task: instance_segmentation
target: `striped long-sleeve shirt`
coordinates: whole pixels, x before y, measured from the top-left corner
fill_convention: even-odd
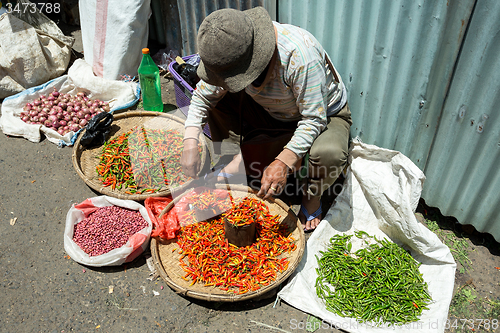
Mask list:
[[[326,52],[314,36],[305,30],[295,26],[273,22],[277,32],[277,43],[278,57],[273,68],[270,68],[269,78],[260,87],[248,86],[244,90],[273,117],[282,121],[298,121],[297,129],[289,142],[285,147],[295,154],[299,160],[310,148],[315,139],[325,127],[327,122],[327,117],[339,111],[346,104],[346,93],[344,85],[341,79],[337,83],[326,61]],[[193,95],[185,125],[187,136],[198,137],[192,130],[188,131],[187,127],[195,127],[198,134],[207,119],[209,109],[213,107],[223,98],[227,91],[220,87],[212,86],[200,80]]]

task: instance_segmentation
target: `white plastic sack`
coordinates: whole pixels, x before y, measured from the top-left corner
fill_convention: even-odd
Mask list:
[[[109,80],[97,77],[93,73],[91,67],[86,62],[81,59],[77,59],[68,71],[68,74],[48,82],[42,85],[28,89],[18,94],[5,99],[2,106],[2,114],[0,118],[0,128],[6,135],[19,136],[23,137],[33,142],[40,142],[42,132],[49,141],[61,145],[72,145],[76,138],[75,132],[70,132],[63,136],[51,129],[41,124],[27,124],[21,120],[20,115],[26,103],[33,101],[41,95],[48,95],[54,88],[58,89],[61,93],[69,93],[74,95],[78,92],[85,91],[90,99],[98,99],[109,102],[111,112],[118,110],[127,108],[135,104],[138,100],[140,96],[140,88],[138,83]]]
[[[337,197],[336,201],[307,242],[304,257],[287,285],[277,295],[289,304],[324,321],[326,326],[338,328],[351,332],[444,332],[449,307],[453,292],[456,264],[447,246],[442,243],[436,235],[416,220],[414,213],[418,203],[425,177],[421,170],[400,152],[383,149],[354,140],[350,158],[350,165],[342,193]],[[412,256],[422,264],[419,269],[428,285],[433,301],[429,306],[429,310],[424,310],[418,322],[400,326],[371,326],[367,323],[362,324],[351,318],[343,318],[326,310],[324,302],[317,297],[315,287],[317,262],[315,255],[320,256],[319,251],[325,250],[332,236],[338,234],[353,234],[357,230],[364,231],[380,239],[386,238],[410,250]],[[290,328],[297,328],[297,323],[290,322]],[[353,252],[356,245],[353,238]]]
[[[84,55],[85,61],[92,66],[93,71],[97,76],[109,79],[121,79],[121,75],[137,76],[137,72],[142,56],[141,49],[147,47],[148,35],[148,20],[151,13],[150,0],[110,0],[106,1],[88,0],[83,1],[79,0],[80,22]]]
[[[45,15],[44,12],[50,12],[63,14],[64,10],[60,4],[50,4],[46,3],[43,11],[33,9],[42,4],[33,3],[28,0],[16,0],[17,3],[11,7],[13,15],[37,29],[71,47],[73,46],[75,39],[69,36],[65,36],[57,24]]]
[[[27,9],[22,20],[9,13],[0,14],[0,99],[16,94],[28,88],[41,84],[59,76],[65,72],[70,61],[73,38],[64,36],[58,27],[44,15],[38,12],[31,14]],[[42,22],[42,26],[34,27],[28,23],[34,21]]]
[[[85,265],[98,267],[105,266],[117,266],[133,260],[145,250],[149,246],[149,242],[152,229],[152,222],[144,206],[132,200],[122,200],[107,196],[100,196],[85,200],[82,204],[77,205],[80,209],[75,208],[75,204],[70,208],[67,214],[64,235],[64,247],[67,254],[74,260]],[[130,237],[129,241],[121,247],[104,254],[96,256],[90,256],[86,253],[73,241],[74,225],[83,220],[85,216],[84,211],[93,207],[114,206],[138,210],[147,222],[148,226]]]

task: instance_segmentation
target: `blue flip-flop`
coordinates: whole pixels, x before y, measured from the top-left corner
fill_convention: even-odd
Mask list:
[[[217,176],[218,177],[223,177],[227,179],[231,178],[234,175],[229,173],[223,172],[219,172]]]
[[[306,222],[309,221],[314,220],[312,219],[316,218],[322,214],[322,206],[321,202],[320,205],[318,209],[310,215],[303,205],[301,205],[300,211],[303,213],[306,218]],[[306,231],[311,231],[316,229],[309,229],[307,230],[303,230]]]
[[[205,174],[203,178],[206,180],[211,178],[215,176],[216,177],[223,177],[227,179],[231,178],[233,175],[233,174],[222,172],[222,170],[226,165],[227,164],[222,164],[224,165],[221,165],[216,168],[215,167],[210,170],[212,171],[206,174]]]

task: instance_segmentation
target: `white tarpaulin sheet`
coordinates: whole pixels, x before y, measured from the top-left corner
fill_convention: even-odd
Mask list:
[[[325,325],[342,329],[349,332],[444,332],[449,307],[453,293],[456,264],[448,247],[442,243],[436,235],[419,222],[414,215],[420,196],[425,177],[422,171],[400,152],[383,149],[354,140],[350,154],[350,164],[343,190],[322,221],[310,237],[306,245],[306,250],[299,266],[290,279],[289,283],[277,295],[289,304],[323,320]],[[411,254],[421,265],[419,269],[428,285],[429,292],[433,300],[428,309],[423,311],[419,321],[405,325],[391,326],[384,324],[377,327],[370,323],[361,323],[352,318],[343,318],[326,310],[324,301],[317,297],[315,288],[317,261],[315,255],[322,256],[318,253],[325,250],[332,236],[338,234],[354,234],[354,231],[364,231],[380,239],[385,238],[409,250]],[[353,250],[356,245],[353,238]]]

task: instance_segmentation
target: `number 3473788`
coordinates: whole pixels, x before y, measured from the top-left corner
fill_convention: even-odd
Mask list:
[[[33,14],[37,12],[42,13],[50,14],[55,13],[60,13],[61,9],[61,3],[41,2],[36,3],[18,3],[14,5],[10,3],[3,4],[6,8],[8,13],[28,13],[28,12]],[[1,1],[0,6],[1,8]]]
[[[467,328],[473,330],[481,328],[494,331],[499,328],[500,324],[499,320],[497,319],[457,319],[453,320],[447,319],[445,329],[458,328],[462,329]]]

